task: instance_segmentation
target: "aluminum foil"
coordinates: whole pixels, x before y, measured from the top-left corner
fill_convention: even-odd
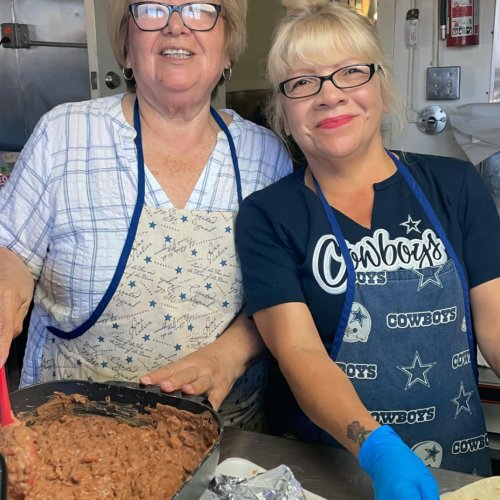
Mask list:
[[[302,487],[299,481],[295,478],[293,473],[289,467],[285,465],[280,466],[256,475],[250,478],[241,478],[219,474],[214,477],[207,492],[202,497],[203,500],[306,500]]]

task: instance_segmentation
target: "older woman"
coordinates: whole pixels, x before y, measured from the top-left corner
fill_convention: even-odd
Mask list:
[[[270,381],[270,418],[275,432],[291,433],[305,440],[326,443],[337,441],[358,456],[362,467],[372,475],[377,499],[438,498],[437,490],[421,459],[428,465],[484,475],[491,474],[488,441],[476,383],[475,341],[496,372],[500,374],[500,225],[493,200],[472,165],[455,159],[385,151],[381,131],[382,118],[394,105],[390,68],[371,22],[347,7],[327,0],[289,0],[289,12],[277,29],[268,62],[269,77],[275,90],[270,119],[279,135],[294,139],[306,157],[307,166],[245,200],[238,216],[237,235],[248,309],[279,365]]]
[[[206,393],[216,409],[235,384],[220,412],[227,422],[251,428],[258,422],[262,370],[258,363],[240,378],[264,345],[242,311],[244,300],[233,232],[234,217],[243,198],[290,172],[292,163],[276,135],[245,120],[232,111],[218,112],[210,106],[217,85],[231,74],[231,67],[245,47],[246,0],[182,3],[112,1],[109,30],[114,50],[126,78],[134,84],[135,92],[91,101],[58,106],[42,118],[22,153],[10,181],[0,194],[0,244],[4,246],[0,260],[0,364],[4,364],[11,341],[20,328],[36,283],[21,385],[60,379],[127,380],[160,385],[165,392],[178,389],[195,394]]]

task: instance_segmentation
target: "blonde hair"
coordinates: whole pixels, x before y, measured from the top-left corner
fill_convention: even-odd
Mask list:
[[[224,22],[225,32],[225,47],[226,53],[232,66],[237,61],[245,49],[247,40],[246,20],[247,10],[247,0],[219,0],[222,7],[221,16]],[[128,0],[110,0],[108,10],[108,30],[110,42],[116,61],[123,70],[126,66],[128,35],[128,28],[130,16],[129,6],[131,2]],[[135,89],[135,82],[132,78],[131,82],[127,82],[129,89]],[[222,75],[219,84],[223,81]]]
[[[290,69],[304,64],[335,65],[338,61],[335,54],[347,52],[365,62],[378,64],[381,68],[379,74],[384,104],[399,118],[401,104],[397,94],[389,60],[385,56],[380,39],[372,22],[348,6],[329,0],[283,0],[282,4],[287,8],[287,12],[274,31],[273,41],[268,57],[267,74],[272,87],[267,110],[267,118],[270,125],[283,140],[288,141],[285,131],[285,119],[281,96],[278,91],[278,86],[281,81],[285,80]]]

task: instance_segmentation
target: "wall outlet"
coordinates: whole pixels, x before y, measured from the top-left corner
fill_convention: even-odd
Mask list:
[[[427,89],[426,96],[427,100],[451,100],[460,98],[460,66],[453,66],[451,67],[435,67],[427,68]]]

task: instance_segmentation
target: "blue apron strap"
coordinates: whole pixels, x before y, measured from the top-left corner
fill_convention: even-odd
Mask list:
[[[56,336],[63,339],[68,340],[74,339],[82,335],[96,323],[108,305],[114,295],[122,277],[135,239],[140,218],[144,204],[145,190],[145,173],[141,126],[138,100],[136,97],[134,105],[134,127],[136,131],[136,136],[135,141],[137,152],[138,182],[137,191],[137,198],[129,229],[114,275],[108,288],[91,316],[81,325],[68,333],[54,327],[48,327],[49,331]],[[230,132],[224,121],[213,107],[210,107],[211,114],[228,139],[235,175],[238,199],[239,206],[243,200],[240,170],[234,141]]]
[[[331,227],[333,234],[336,238],[347,270],[347,280],[345,300],[330,353],[331,357],[335,360],[341,346],[346,328],[350,315],[355,295],[355,270],[345,239],[331,207],[324,196],[318,183],[314,176],[312,176],[314,184],[321,201],[323,208]]]
[[[467,333],[468,340],[474,375],[477,383],[478,380],[477,360],[475,344],[472,334],[472,326],[468,282],[463,268],[458,257],[445,232],[435,212],[432,208],[427,198],[418,184],[406,166],[391,152],[387,150],[388,154],[392,159],[421,204],[427,216],[433,225],[444,244],[446,249],[455,265],[461,284],[463,292],[466,317]]]
[[[227,126],[222,118],[215,109],[215,108],[211,106],[210,111],[213,117],[218,125],[225,134],[227,138],[229,144],[232,160],[235,176],[237,190],[238,202],[240,206],[243,200],[242,191],[241,177],[239,168],[239,164],[235,146],[234,141],[230,132]]]
[[[135,238],[142,209],[144,204],[145,188],[144,155],[143,155],[141,125],[138,100],[136,98],[134,106],[134,125],[136,132],[135,142],[137,150],[137,172],[138,178],[136,203],[130,223],[130,227],[116,268],[111,283],[91,316],[81,325],[68,333],[54,327],[48,327],[49,331],[56,336],[63,339],[68,340],[74,339],[82,335],[95,324],[111,300],[119,284],[127,263]]]

